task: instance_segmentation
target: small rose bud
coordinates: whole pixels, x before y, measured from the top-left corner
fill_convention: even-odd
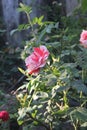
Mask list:
[[[6,111],[1,111],[0,114],[0,119],[2,119],[2,121],[7,121],[9,118],[9,113]]]

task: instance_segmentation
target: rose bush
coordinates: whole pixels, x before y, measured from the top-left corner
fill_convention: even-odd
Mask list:
[[[80,37],[80,41],[81,45],[85,47],[86,49],[87,47],[87,30],[83,30]]]
[[[34,74],[35,75],[39,73],[40,69],[41,68],[45,66],[47,58],[48,58],[49,54],[49,52],[45,46],[42,46],[38,47],[34,47],[33,51],[34,49],[34,51],[31,55],[26,58],[25,61],[27,68],[28,73],[30,74]]]
[[[8,121],[9,117],[9,113],[6,111],[1,111],[0,114],[0,119],[3,121]]]
[[[79,127],[82,128],[84,124],[87,120],[87,111],[86,106],[85,108],[87,97],[86,99],[87,94],[87,90],[86,83],[87,79],[85,77],[86,74],[82,72],[84,71],[84,67],[86,67],[87,61],[86,62],[87,53],[86,55],[87,50],[84,48],[80,46],[76,45],[69,45],[71,46],[67,48],[69,49],[62,48],[62,50],[59,55],[58,52],[55,56],[53,49],[54,43],[49,43],[44,45],[47,45],[45,46],[41,45],[40,47],[35,47],[34,46],[33,51],[25,60],[25,61],[27,68],[28,73],[27,78],[28,76],[27,82],[17,90],[18,94],[17,93],[17,98],[20,104],[20,108],[18,110],[18,123],[19,125],[23,125],[23,128],[27,130],[29,129],[34,130],[36,126],[37,127],[40,126],[44,128],[46,130],[58,130],[62,129],[63,122],[65,125],[65,130],[67,130],[67,124],[69,125],[69,129],[78,130],[79,130]],[[45,71],[42,71],[42,73],[39,73],[40,69],[41,68],[45,66],[47,59],[49,55],[49,52],[46,47],[47,46],[51,54],[49,58],[49,67],[44,67]],[[36,77],[28,74],[39,74]],[[23,90],[26,89],[26,90],[25,94],[22,90]],[[85,48],[85,44],[82,43]],[[58,45],[57,50],[59,50]],[[80,41],[81,43],[81,39],[80,37]],[[84,39],[86,39],[85,36]],[[85,53],[85,58],[84,56]],[[66,123],[69,122],[71,123]]]
[[[36,19],[36,23],[37,25],[37,21],[42,23],[42,18],[38,19],[39,18],[35,18],[33,23],[31,19],[32,26],[31,27],[32,29],[31,34],[33,34],[29,41],[26,44],[24,48],[24,53],[22,53],[22,56],[25,61],[28,73],[26,73],[26,70],[21,70],[23,69],[19,68],[20,71],[27,76],[26,82],[16,90],[16,96],[20,104],[20,106],[18,110],[18,119],[17,117],[18,124],[23,126],[23,129],[29,130],[29,129],[33,130],[40,127],[45,130],[62,130],[60,129],[68,130],[66,129],[79,130],[85,126],[87,129],[86,121],[87,123],[87,82],[86,84],[87,79],[84,77],[87,77],[85,73],[82,73],[86,70],[87,64],[87,52],[84,40],[86,40],[86,35],[83,37],[82,33],[81,36],[80,41],[80,45],[77,44],[79,33],[82,29],[77,31],[79,32],[77,34],[76,27],[78,26],[78,22],[76,25],[74,23],[68,30],[67,28],[69,21],[68,22],[66,28],[62,28],[64,30],[58,29],[58,24],[52,23],[47,23],[43,26],[38,29],[36,33],[34,33],[33,26]],[[47,50],[50,50],[49,64],[45,67],[46,62],[49,55],[49,51]],[[33,51],[27,58],[27,56],[30,52],[32,47],[34,47]],[[24,12],[25,5],[23,6],[22,4],[21,10],[23,10]],[[44,67],[44,71],[42,70],[40,74],[39,72],[42,67]],[[32,76],[33,73],[33,75],[38,74],[37,76]],[[40,47],[35,47],[33,46],[38,46],[41,45]],[[79,46],[82,44],[84,47]],[[74,25],[74,29],[73,31],[73,27]],[[25,12],[26,14],[26,9]],[[29,13],[28,11],[27,14]]]

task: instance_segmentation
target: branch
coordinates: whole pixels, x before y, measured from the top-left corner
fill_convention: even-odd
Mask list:
[[[29,117],[33,120],[39,123],[44,127],[47,129],[45,130],[50,130],[50,129],[47,125],[43,123],[39,120],[38,119],[33,117],[30,113],[28,113]]]

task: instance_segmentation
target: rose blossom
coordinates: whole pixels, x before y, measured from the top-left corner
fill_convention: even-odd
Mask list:
[[[34,49],[34,51],[31,55],[26,58],[25,61],[27,68],[29,74],[38,74],[40,70],[40,68],[44,67],[46,63],[46,61],[49,55],[49,52],[45,46],[41,45],[40,47],[34,47],[33,51]]]
[[[81,45],[85,47],[86,49],[87,47],[87,30],[83,30],[80,36],[80,41]]]
[[[9,118],[9,113],[6,111],[1,111],[0,114],[0,119],[2,119],[2,121],[7,121]]]

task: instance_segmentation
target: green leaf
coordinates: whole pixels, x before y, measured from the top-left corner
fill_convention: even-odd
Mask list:
[[[15,34],[14,33],[18,32],[18,29],[13,29],[10,33],[11,36]]]
[[[28,87],[27,85],[30,96],[31,94],[32,96],[34,92],[39,85],[38,81],[37,83],[33,82],[29,82]]]
[[[66,114],[67,110],[68,110],[68,106],[64,108],[62,109],[64,110],[59,110],[53,113],[53,115],[57,115],[56,114],[60,116],[64,116],[62,115]]]
[[[18,124],[21,125],[23,124],[23,121],[21,120],[17,120]]]
[[[55,75],[51,74],[50,74],[46,76],[46,79],[48,79],[46,83],[46,86],[52,86],[56,85],[57,79],[57,77]]]
[[[40,43],[43,37],[46,33],[46,28],[44,28],[40,33],[40,34],[36,42],[37,44]]]
[[[29,6],[25,5],[21,3],[20,2],[20,7],[18,9],[19,12],[23,12],[31,14],[30,13],[32,12],[32,8]]]
[[[72,88],[75,88],[78,92],[82,92],[81,91],[85,94],[87,95],[87,89],[86,85],[83,84],[81,80],[74,80],[74,82],[73,80],[71,84]]]
[[[54,27],[54,24],[52,23],[48,25],[46,29],[47,34],[48,33],[51,33],[51,31]]]
[[[45,43],[46,46],[51,47],[55,49],[58,49],[56,48],[61,47],[61,43],[57,41],[58,42],[54,42],[50,43],[52,42],[48,43]]]
[[[19,31],[29,29],[30,28],[30,24],[20,24],[18,27],[18,29]]]
[[[57,86],[53,87],[51,94],[52,94],[52,98],[54,98],[58,92],[61,92],[65,90],[69,89],[69,86],[63,86],[55,85]]]
[[[26,108],[20,108],[18,111],[18,115],[19,115],[17,120],[19,125],[21,125],[23,122],[23,120],[26,115]]]
[[[25,84],[21,86],[17,89],[17,91],[22,90],[26,88],[27,84]]]
[[[3,33],[7,31],[3,29],[1,30],[0,28],[0,33]]]
[[[33,96],[33,100],[37,100],[37,99],[41,98],[45,99],[43,98],[48,98],[48,94],[46,92],[38,91],[40,92],[36,92]]]
[[[44,16],[40,16],[42,17],[39,17],[38,21],[38,25],[43,25],[42,19],[43,21]]]
[[[18,67],[18,70],[25,75],[26,73],[22,68]]]
[[[29,126],[28,125],[24,125],[26,126],[23,126],[23,130],[29,130]]]
[[[86,122],[82,124],[81,123],[81,128],[79,129],[83,130],[87,130],[87,122]]]
[[[42,19],[43,21],[44,16],[42,16],[38,18],[38,17],[33,18],[32,23],[33,24],[37,24],[41,26],[43,25]]]
[[[72,115],[73,121],[74,119],[77,120],[78,119],[80,121],[87,122],[87,109],[86,108],[78,107],[77,108],[70,112],[71,117]]]

